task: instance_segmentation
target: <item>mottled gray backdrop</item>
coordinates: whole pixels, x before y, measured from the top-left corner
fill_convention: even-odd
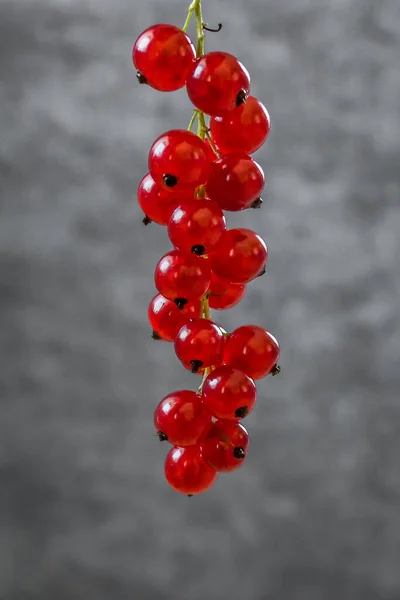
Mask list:
[[[146,316],[148,302],[154,294],[152,271],[159,256],[169,248],[165,231],[154,225],[144,229],[135,197],[137,184],[145,172],[148,148],[159,132],[186,125],[192,113],[184,91],[163,95],[137,84],[131,62],[131,46],[138,33],[154,22],[184,23],[185,0],[0,0],[0,182],[1,186],[0,253],[1,420],[0,425],[0,598],[8,600],[398,600],[400,596],[400,284],[399,271],[400,199],[400,4],[398,0],[204,0],[205,19],[212,25],[223,22],[222,32],[208,35],[208,49],[222,48],[238,55],[253,75],[253,92],[265,102],[273,118],[269,144],[256,155],[268,174],[264,208],[229,217],[229,222],[256,228],[268,241],[270,258],[267,275],[251,285],[243,305],[217,317],[229,329],[249,321],[269,328],[281,341],[282,376],[260,382],[258,408],[246,422],[251,435],[250,455],[244,469],[222,478],[210,493],[190,500],[171,491],[162,478],[166,446],[158,443],[152,427],[153,408],[167,392],[199,382],[175,361],[171,345],[151,341]]]

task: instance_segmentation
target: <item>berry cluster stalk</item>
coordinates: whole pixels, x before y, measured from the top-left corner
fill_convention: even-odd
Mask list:
[[[205,44],[204,21],[203,23],[201,0],[193,0],[188,9],[187,17],[183,27],[183,31],[187,32],[193,14],[195,14],[196,22],[196,53],[197,57],[204,55]],[[210,137],[208,128],[206,124],[204,112],[197,109],[195,109],[192,117],[189,123],[188,129],[190,132],[197,118],[197,134],[203,141],[206,136],[212,149],[217,156],[218,154]],[[211,318],[208,296],[207,293],[201,300],[200,318],[212,319]],[[211,370],[210,368],[206,368],[200,385],[197,391],[201,392],[205,380],[208,376]],[[202,198],[206,197],[206,191],[204,186],[200,186],[198,197]]]

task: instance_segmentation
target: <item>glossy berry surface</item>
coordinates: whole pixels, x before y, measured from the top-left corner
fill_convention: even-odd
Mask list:
[[[224,420],[217,420],[211,427],[205,439],[202,443],[202,451],[204,459],[214,470],[221,472],[226,472],[235,470],[243,465],[246,458],[249,441],[247,430],[240,423]]]
[[[175,247],[185,252],[192,252],[199,255],[206,254],[213,248],[226,229],[226,221],[222,211],[216,202],[206,199],[191,199],[180,203],[171,216],[168,226],[168,234],[171,241]]]
[[[210,261],[192,254],[188,255],[183,253],[179,250],[172,250],[163,256],[156,266],[154,278],[156,287],[160,294],[167,298],[176,302],[179,308],[184,306],[188,301],[201,298],[208,290],[211,278],[211,274]]]
[[[143,31],[134,44],[132,54],[133,63],[138,72],[138,78],[142,83],[146,83],[154,89],[167,92],[181,89],[185,84],[187,75],[193,66],[196,55],[195,48],[188,35],[176,26],[167,24],[154,25]]]
[[[210,413],[203,403],[201,396],[190,390],[180,390],[167,395],[159,404],[156,409],[154,415],[154,424],[159,436],[162,441],[166,440],[174,445],[185,446],[189,446],[195,444],[204,433],[211,425],[212,419]]]
[[[223,357],[224,363],[242,371],[253,379],[257,380],[263,378],[271,371],[278,361],[280,353],[279,344],[273,335],[261,327],[254,325],[245,325],[233,331],[230,336],[225,345]]]
[[[238,228],[226,231],[221,237],[210,256],[212,270],[217,276],[235,283],[246,283],[250,281],[260,273],[265,266],[267,258],[267,246],[260,236],[251,230],[243,228]]]
[[[150,149],[148,160],[149,171],[155,181],[170,191],[176,191],[180,193],[187,193],[190,197],[197,186],[205,183],[208,177],[210,166],[207,149],[203,140],[192,132],[185,130],[177,129],[168,131],[157,138]]]
[[[210,308],[220,310],[231,308],[239,303],[246,293],[246,284],[240,284],[232,283],[227,280],[223,279],[212,273],[209,294],[209,304]]]
[[[237,107],[232,111],[223,116],[212,117],[210,120],[210,128],[211,136],[215,146],[222,154],[239,153],[251,154],[261,147],[267,139],[270,129],[270,119],[269,114],[265,106],[257,99],[253,96],[249,96],[244,104]]]
[[[169,452],[165,460],[164,470],[166,479],[172,488],[181,493],[189,495],[199,494],[209,489],[215,482],[219,474],[206,463],[201,454],[201,448],[199,444],[191,446],[185,447],[174,446]]]
[[[198,317],[200,313],[201,303],[199,299],[190,301],[184,305],[180,310],[173,301],[166,298],[160,294],[157,294],[150,303],[148,309],[148,319],[153,330],[162,340],[172,342],[180,329],[190,318]]]
[[[225,343],[225,337],[222,329],[210,320],[201,318],[197,318],[189,321],[180,329],[175,339],[174,345],[176,354],[179,359],[186,368],[194,373],[200,372],[206,367],[220,364]]]
[[[222,419],[235,420],[240,420],[249,414],[254,408],[256,401],[256,386],[252,379],[242,372],[229,366],[224,365],[217,368],[208,375],[203,384],[202,391],[203,402],[214,417]]]
[[[197,59],[187,78],[186,85],[189,98],[195,107],[209,115],[219,116],[231,111],[244,102],[250,90],[250,77],[248,71],[235,57],[228,53],[218,51],[205,54]]]
[[[181,200],[181,197],[175,193],[166,190],[161,186],[156,183],[150,174],[146,174],[141,181],[138,187],[137,194],[137,198],[140,206],[146,216],[152,221],[161,225],[167,225],[173,212]]]
[[[246,154],[240,154],[235,153],[222,156],[210,165],[210,173],[207,185],[207,195],[213,200],[218,203],[223,210],[234,211],[239,211],[250,207],[260,197],[264,187],[265,179],[263,171],[259,164]]]

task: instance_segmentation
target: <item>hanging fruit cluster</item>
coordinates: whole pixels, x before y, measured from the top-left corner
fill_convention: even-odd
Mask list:
[[[279,344],[272,334],[260,326],[243,325],[229,334],[210,317],[210,309],[222,310],[235,306],[244,296],[247,284],[264,273],[267,259],[267,245],[258,234],[247,228],[227,229],[224,211],[239,211],[249,208],[261,208],[264,172],[251,156],[267,139],[270,127],[269,114],[263,104],[250,94],[250,76],[245,67],[233,56],[225,52],[204,53],[204,30],[211,31],[202,20],[201,0],[193,0],[183,29],[167,24],[153,25],[140,34],[133,47],[133,60],[139,82],[163,92],[170,92],[185,87],[195,110],[188,129],[172,129],[159,136],[151,147],[148,158],[149,171],[140,182],[137,193],[138,201],[145,214],[144,223],[154,222],[167,227],[173,248],[160,259],[155,269],[154,280],[158,293],[149,304],[148,317],[153,330],[152,338],[173,342],[176,355],[186,369],[203,377],[198,391],[181,390],[168,394],[155,409],[154,422],[160,440],[173,444],[165,460],[165,477],[174,489],[190,496],[203,492],[212,486],[220,472],[235,470],[244,463],[248,446],[248,433],[240,422],[253,410],[256,400],[256,380],[278,372]],[[196,17],[197,48],[186,33],[193,13]],[[191,132],[197,121],[197,134]]]

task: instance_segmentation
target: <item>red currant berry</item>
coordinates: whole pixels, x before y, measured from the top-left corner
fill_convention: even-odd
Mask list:
[[[147,217],[152,221],[161,225],[167,225],[172,214],[182,198],[178,195],[167,191],[156,183],[153,179],[150,174],[146,174],[143,178],[138,187],[137,196],[139,204]]]
[[[167,24],[158,24],[150,27],[140,34],[133,47],[132,58],[138,73],[139,82],[146,83],[154,89],[167,92],[177,90],[184,86],[187,76],[193,65],[196,55],[195,48],[188,35],[176,26]]]
[[[215,145],[222,154],[241,153],[251,154],[261,147],[266,140],[270,130],[270,119],[268,111],[262,103],[253,96],[249,96],[245,103],[223,116],[212,117],[210,120],[211,137]]]
[[[209,198],[216,201],[223,210],[234,211],[239,211],[251,207],[260,196],[264,186],[265,180],[263,171],[259,164],[246,154],[237,154],[235,153],[222,156],[210,165],[210,174],[206,188]]]
[[[209,489],[215,482],[219,474],[206,463],[202,457],[200,445],[192,445],[194,446],[182,447],[174,446],[167,455],[164,468],[166,478],[171,487],[177,491],[184,494],[191,495],[199,494]]]
[[[180,328],[191,318],[196,317],[200,314],[201,303],[199,299],[186,303],[181,310],[177,306],[173,301],[166,298],[158,293],[149,304],[148,313],[148,318],[153,331],[163,340],[173,342]]]
[[[252,379],[242,372],[229,366],[224,365],[216,368],[205,380],[202,389],[202,395],[204,403],[213,416],[220,419],[239,420],[245,417],[253,410],[256,400],[256,386]]]
[[[155,181],[171,191],[177,191],[181,193],[187,193],[190,197],[196,187],[205,183],[208,177],[210,166],[207,149],[204,142],[200,137],[189,131],[177,129],[166,132],[157,138],[150,149],[148,161],[150,172]]]
[[[210,308],[220,310],[227,309],[237,305],[244,296],[246,291],[246,284],[240,284],[232,283],[219,277],[218,278],[213,272],[212,274],[209,292],[209,304]]]
[[[187,77],[186,85],[189,98],[195,107],[209,115],[220,116],[240,105],[245,101],[250,89],[250,76],[245,67],[233,56],[225,52],[209,52],[198,58]]]
[[[179,204],[171,216],[168,226],[168,231],[169,237],[174,246],[184,252],[191,252],[198,255],[208,254],[226,229],[226,221],[222,211],[216,203],[207,199],[193,199],[184,201]]]
[[[249,441],[248,434],[245,428],[239,423],[226,420],[217,420],[211,427],[204,442],[202,442],[202,452],[204,460],[215,470],[221,472],[226,472],[235,470],[243,464],[246,458]]]
[[[253,379],[257,380],[266,376],[274,367],[277,363],[279,358],[280,352],[279,344],[273,335],[261,327],[253,325],[245,325],[233,331],[226,342],[223,355],[223,362],[228,365],[245,373]]]
[[[157,264],[155,271],[155,285],[158,291],[165,297],[174,301],[179,308],[183,308],[188,301],[201,298],[207,291],[209,287],[211,278],[211,272],[210,261],[204,258],[193,255],[187,255],[178,250],[173,250],[164,255]]]
[[[174,342],[176,355],[185,367],[192,372],[197,373],[202,371],[207,367],[220,364],[223,350],[225,343],[225,337],[223,331],[213,322],[207,319],[199,318],[189,320],[179,331]]]
[[[217,276],[235,283],[247,283],[257,276],[262,270],[266,263],[267,257],[267,246],[260,236],[251,230],[243,228],[234,229],[228,230],[223,234],[210,255],[210,261],[212,265],[212,270]]]
[[[154,416],[154,423],[161,441],[168,440],[172,445],[187,446],[195,444],[204,433],[211,425],[212,419],[211,415],[203,403],[201,397],[193,391],[187,390],[180,390],[172,393],[168,395],[160,402],[155,411]]]

